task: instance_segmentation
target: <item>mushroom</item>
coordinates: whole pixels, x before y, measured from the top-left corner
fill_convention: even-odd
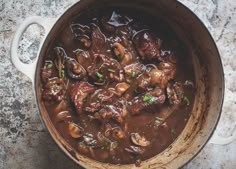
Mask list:
[[[160,83],[162,80],[163,76],[163,72],[160,70],[156,68],[154,69],[152,69],[149,74],[150,74],[151,78],[151,85],[153,86],[157,84],[161,84]]]
[[[128,91],[127,90],[130,86],[130,85],[124,82],[120,83],[119,83],[115,86],[116,92],[120,97],[124,92]]]
[[[115,139],[123,139],[125,136],[124,132],[122,131],[120,127],[116,127],[112,129],[112,137]]]
[[[119,60],[123,60],[125,52],[125,49],[123,45],[117,42],[113,44],[114,52],[114,53],[118,58]]]
[[[144,153],[144,149],[140,147],[135,146],[131,146],[128,148],[123,149],[129,153],[133,154],[134,155],[139,155]]]
[[[68,125],[68,131],[71,137],[75,138],[79,138],[82,137],[83,133],[84,133],[84,129],[73,122],[69,122]]]
[[[70,77],[73,79],[78,80],[82,79],[85,75],[86,73],[85,69],[75,60],[74,59],[70,59],[68,60],[67,61],[67,73],[69,76]]]
[[[134,144],[142,147],[146,147],[150,145],[150,141],[146,140],[147,139],[143,136],[140,136],[139,133],[131,133],[131,140]]]
[[[72,117],[71,116],[71,115],[69,111],[62,111],[58,113],[57,113],[54,118],[54,121],[57,123],[65,120]]]

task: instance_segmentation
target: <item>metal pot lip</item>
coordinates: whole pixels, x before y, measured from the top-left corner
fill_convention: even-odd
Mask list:
[[[218,48],[211,34],[201,19],[191,10],[185,5],[179,1],[175,1],[176,5],[178,5],[183,8],[184,8],[184,10],[188,11],[190,15],[195,18],[204,29],[207,33],[211,41],[212,41],[217,54],[217,57],[219,60],[220,71],[222,72],[222,83],[221,96],[220,108],[218,112],[217,111],[218,117],[214,126],[210,132],[210,134],[207,139],[195,153],[189,160],[182,164],[179,168],[181,168],[188,164],[191,161],[199,154],[206,145],[214,133],[217,126],[219,122],[220,118],[222,114],[223,103],[225,94],[225,84],[224,71],[222,62]],[[79,160],[76,160],[75,157],[70,154],[64,146],[59,142],[58,141],[48,127],[47,124],[46,120],[43,118],[42,113],[39,106],[40,102],[39,96],[37,94],[37,85],[33,85],[34,91],[35,91],[36,103],[38,109],[43,120],[42,120],[47,129],[47,130],[50,134],[52,139],[63,153],[65,156],[71,159],[78,165],[82,166],[81,165],[79,162]],[[70,9],[75,7],[80,1],[78,1],[67,9],[63,14],[59,16],[51,29],[48,33],[49,35],[51,31],[55,26],[64,14],[70,11]],[[36,84],[37,78],[36,72],[37,72],[39,64],[39,61],[37,61],[36,69],[35,71],[34,84]],[[41,49],[43,48],[41,48],[39,54],[40,57]],[[45,41],[47,38],[46,36]]]
[[[218,48],[214,39],[213,38],[213,37],[201,19],[191,10],[185,5],[179,1],[176,1],[177,3],[178,4],[187,10],[191,15],[197,19],[197,20],[205,30],[207,33],[210,39],[213,43],[219,60],[220,67],[222,74],[222,84],[221,94],[222,96],[220,106],[219,112],[217,112],[218,116],[218,117],[214,126],[210,132],[210,134],[206,141],[202,144],[201,148],[197,151],[196,152],[190,159],[181,166],[178,168],[181,168],[188,164],[191,161],[200,153],[209,141],[213,135],[218,124],[221,116],[222,115],[222,111],[223,105],[225,94],[225,82],[224,71],[222,62]]]

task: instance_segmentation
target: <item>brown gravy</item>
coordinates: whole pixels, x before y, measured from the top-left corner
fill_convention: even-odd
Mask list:
[[[54,43],[54,48],[50,49],[50,53],[45,57],[41,75],[42,85],[42,99],[55,127],[63,138],[80,153],[98,161],[115,164],[130,164],[145,160],[156,155],[168,147],[178,136],[183,130],[191,112],[195,94],[194,75],[190,56],[186,48],[167,24],[158,19],[154,22],[144,16],[139,17],[117,9],[112,9],[104,13],[99,13],[95,11],[81,15],[68,24]]]

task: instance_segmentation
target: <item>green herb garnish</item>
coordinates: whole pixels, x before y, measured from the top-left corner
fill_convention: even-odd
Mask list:
[[[61,75],[63,79],[65,76],[65,71],[63,70],[61,70]]]
[[[188,107],[190,105],[190,101],[187,96],[184,96],[183,100],[186,104]]]
[[[176,135],[176,131],[172,128],[170,131],[172,135]]]
[[[109,69],[108,67],[108,71],[113,73],[117,72],[113,69]]]
[[[98,67],[99,72],[102,68],[104,64],[101,64],[99,68]]]
[[[53,84],[52,86],[53,90],[55,90],[59,89],[59,86],[57,84]]]
[[[100,79],[98,80],[103,80],[103,76],[104,77],[101,73],[97,72],[96,71],[96,76]]]
[[[155,117],[157,123],[158,122],[159,123],[163,121],[163,119],[159,117]]]
[[[135,77],[136,72],[134,71],[132,71],[130,76],[133,78],[134,77]]]
[[[149,104],[153,104],[155,102],[155,98],[152,96],[144,96],[143,99],[143,101],[149,103]]]

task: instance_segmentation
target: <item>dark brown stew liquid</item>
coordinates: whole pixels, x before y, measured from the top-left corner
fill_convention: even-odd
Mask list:
[[[42,99],[55,127],[63,138],[80,153],[98,161],[115,164],[130,164],[145,160],[156,155],[168,147],[178,136],[185,126],[192,108],[195,93],[194,76],[190,55],[184,45],[177,37],[167,24],[158,19],[154,21],[147,17],[137,13],[133,15],[125,10],[112,9],[104,13],[93,11],[83,14],[69,23],[56,40],[53,47],[45,58],[41,73],[42,85]]]

